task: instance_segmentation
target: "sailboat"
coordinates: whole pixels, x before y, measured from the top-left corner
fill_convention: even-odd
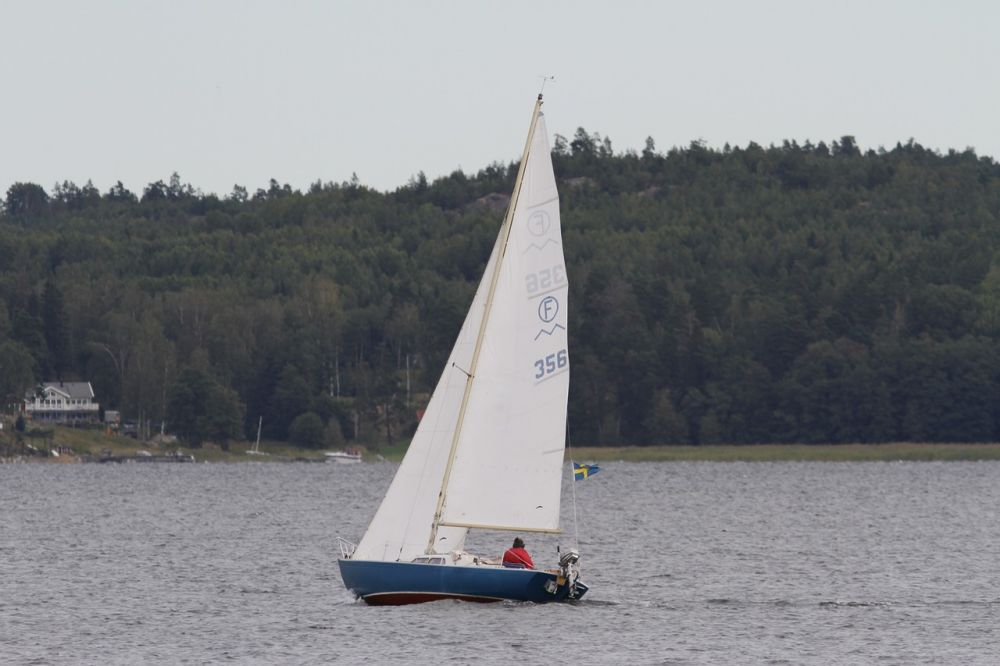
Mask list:
[[[257,434],[255,444],[245,453],[252,455],[268,455],[265,453],[261,453],[259,449],[260,443],[262,423],[262,416],[260,416],[259,419]]]
[[[559,533],[561,479],[563,474],[569,377],[567,322],[567,282],[562,245],[558,198],[540,93],[535,104],[513,194],[482,279],[449,358],[410,445],[382,501],[359,544],[340,538],[339,567],[345,586],[370,605],[396,605],[444,599],[547,602],[580,599],[588,589],[579,576],[579,552],[575,549],[557,550],[556,562],[548,569],[504,568],[497,559],[465,552],[465,540],[470,529],[520,533]]]

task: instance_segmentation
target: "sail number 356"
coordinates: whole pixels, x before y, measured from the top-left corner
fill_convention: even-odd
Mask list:
[[[535,361],[534,365],[536,372],[534,376],[535,379],[541,379],[558,371],[564,368],[568,365],[568,351],[564,349]]]

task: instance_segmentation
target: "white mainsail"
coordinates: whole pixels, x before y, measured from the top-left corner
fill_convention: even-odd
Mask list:
[[[569,377],[567,334],[567,284],[560,229],[559,204],[544,118],[539,118],[533,138],[501,268],[447,495],[443,519],[445,524],[526,530],[558,530]]]
[[[463,549],[467,528],[557,531],[569,380],[567,333],[567,284],[560,228],[559,205],[544,118],[536,107],[519,184],[516,188],[509,228],[505,224],[495,244],[484,275],[445,368],[409,448],[384,499],[352,557],[356,559],[407,561],[426,552],[441,494],[444,505],[432,549],[435,553]],[[474,350],[481,335],[478,359]],[[454,443],[454,458],[447,472]]]

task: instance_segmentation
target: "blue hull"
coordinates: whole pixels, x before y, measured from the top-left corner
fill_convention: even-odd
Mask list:
[[[397,605],[449,599],[485,602],[509,600],[541,603],[566,600],[570,594],[569,584],[558,585],[558,574],[535,570],[477,566],[464,566],[340,559],[339,566],[345,586],[370,605]],[[577,580],[574,598],[581,598],[588,588]]]

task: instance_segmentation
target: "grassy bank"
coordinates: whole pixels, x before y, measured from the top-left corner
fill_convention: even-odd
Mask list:
[[[780,461],[829,461],[833,462],[870,461],[939,461],[1000,460],[1000,443],[973,444],[891,443],[880,444],[804,445],[800,444],[736,446],[697,446],[601,447],[574,447],[571,454],[574,459],[585,461],[745,461],[749,462]]]
[[[635,462],[658,461],[827,461],[838,462],[861,461],[923,461],[1000,460],[1000,443],[973,444],[888,443],[882,444],[805,445],[697,446],[574,447],[567,455],[578,461],[626,461]],[[74,454],[52,458],[30,457],[25,459],[35,461],[72,462],[86,455],[97,459],[105,449],[115,456],[134,456],[139,449],[155,455],[177,451],[193,455],[198,461],[221,462],[269,462],[318,461],[323,459],[323,451],[302,449],[280,442],[263,441],[260,448],[263,455],[253,455],[246,452],[252,447],[250,442],[233,442],[227,452],[212,444],[197,448],[184,447],[176,443],[157,445],[99,431],[57,427],[49,438],[25,436],[25,441],[41,448],[60,446],[70,447]],[[397,462],[402,459],[409,442],[405,440],[364,452],[365,461],[373,461],[380,457]],[[0,433],[0,456],[6,443],[13,443],[13,434],[9,429]]]
[[[42,450],[59,447],[69,447],[73,453],[57,457],[21,456],[23,460],[34,462],[76,462],[84,458],[99,458],[105,450],[115,457],[134,456],[141,450],[156,455],[178,452],[193,455],[198,462],[240,462],[244,461],[267,462],[323,461],[323,451],[301,449],[282,442],[261,441],[259,456],[247,452],[253,445],[249,442],[232,442],[227,452],[212,443],[199,448],[186,447],[177,442],[158,444],[154,442],[141,442],[128,437],[107,433],[100,430],[56,427],[51,430],[51,436],[30,436],[30,431],[22,436],[24,442]],[[0,456],[9,447],[17,455],[14,443],[14,433],[9,430],[0,435]]]
[[[661,461],[739,461],[754,462],[777,461],[825,461],[838,462],[861,461],[891,461],[1000,460],[1000,443],[976,444],[889,443],[885,444],[832,444],[816,445],[794,444],[690,446],[573,447],[566,456],[579,461],[621,461],[638,462]],[[405,452],[406,442],[379,451],[387,460],[400,461]]]

